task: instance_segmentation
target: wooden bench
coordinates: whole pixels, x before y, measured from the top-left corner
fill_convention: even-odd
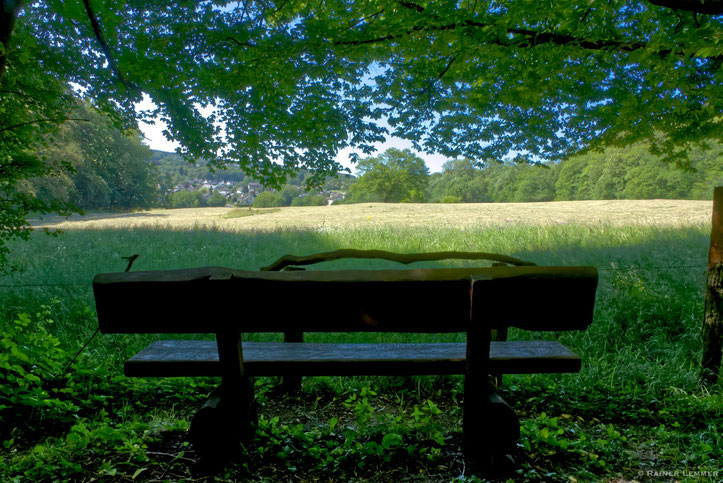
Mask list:
[[[124,364],[127,377],[218,376],[222,382],[191,421],[191,440],[202,459],[224,461],[238,451],[239,441],[254,435],[253,376],[283,376],[290,386],[298,385],[302,376],[337,375],[411,375],[464,374],[463,448],[469,468],[484,474],[497,457],[514,449],[519,435],[519,420],[490,384],[490,374],[580,371],[581,358],[556,341],[491,341],[490,332],[511,327],[539,331],[584,330],[591,323],[598,275],[594,267],[541,267],[506,257],[491,259],[515,265],[478,268],[381,270],[245,271],[221,267],[97,274],[93,283],[100,329],[104,333],[214,333],[216,340],[161,340],[152,343]],[[392,344],[388,343],[303,343],[303,332],[336,332],[466,333],[465,343]],[[242,342],[241,333],[285,333],[284,342]],[[308,257],[284,257],[271,269],[306,264]],[[490,254],[455,253],[453,258],[490,258]],[[357,255],[393,258],[390,253],[353,251]],[[424,254],[429,259],[450,258],[449,254]]]

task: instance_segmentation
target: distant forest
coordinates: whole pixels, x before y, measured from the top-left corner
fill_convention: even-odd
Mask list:
[[[439,202],[514,202],[618,199],[711,199],[713,187],[723,185],[723,150],[719,144],[709,151],[695,151],[692,155],[691,171],[662,162],[642,144],[626,148],[610,148],[601,153],[595,152],[571,158],[553,165],[534,165],[491,162],[480,167],[473,160],[461,159],[448,161],[439,173],[422,172],[416,186],[423,186],[424,195],[402,196],[392,201]],[[154,151],[152,161],[166,183],[176,185],[191,179],[203,179],[211,181],[256,182],[251,178],[246,178],[242,170],[236,166],[210,173],[204,163],[191,165],[174,153]],[[346,199],[345,203],[376,201],[386,201],[372,191],[381,184],[391,185],[397,181],[385,166],[383,174],[368,171],[357,178],[347,175],[327,180],[322,189],[348,191],[353,184],[353,196]],[[300,171],[296,178],[288,180],[288,185],[303,186],[307,173]],[[364,177],[376,175],[373,183],[364,183]],[[410,161],[399,169],[412,170]],[[402,151],[406,157],[415,157],[410,151]]]
[[[374,201],[455,202],[517,202],[569,200],[626,199],[711,199],[714,186],[723,185],[723,149],[717,143],[712,150],[692,152],[692,170],[685,170],[662,162],[643,145],[610,149],[574,157],[553,165],[536,165],[490,162],[480,165],[469,159],[451,160],[444,164],[442,172],[430,174],[420,158],[408,151],[390,150],[376,157],[359,161],[359,177],[343,174],[326,182],[320,189],[348,193],[342,203]],[[40,158],[52,168],[50,175],[27,180],[24,190],[44,200],[68,202],[83,210],[127,211],[170,206],[169,195],[174,188],[189,180],[228,181],[237,187],[258,181],[249,177],[237,166],[211,172],[202,160],[190,165],[177,154],[151,150],[142,144],[140,137],[123,135],[104,118],[85,105],[83,115],[92,122],[68,121],[53,139],[48,140],[39,150]],[[299,171],[287,184],[302,188],[308,172]],[[396,161],[390,164],[383,162],[391,151],[395,151]]]
[[[427,202],[512,202],[615,199],[712,199],[713,187],[723,185],[723,150],[718,143],[713,149],[706,151],[695,151],[691,156],[693,170],[686,170],[663,162],[649,153],[646,145],[636,145],[625,148],[609,148],[602,152],[594,152],[572,158],[553,165],[500,164],[492,162],[479,169],[471,160],[455,160],[445,163],[442,173],[434,173],[429,176],[427,192]]]

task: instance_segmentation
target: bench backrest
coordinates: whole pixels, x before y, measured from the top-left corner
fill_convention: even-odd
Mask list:
[[[213,333],[228,330],[247,332],[356,332],[360,331],[434,333],[468,331],[473,311],[473,323],[484,323],[490,328],[510,326],[534,330],[565,330],[584,329],[591,323],[597,282],[597,270],[593,267],[572,267],[502,266],[485,268],[443,269],[293,271],[285,272],[263,272],[235,270],[222,267],[204,267],[192,269],[98,274],[93,281],[100,330],[105,333]]]

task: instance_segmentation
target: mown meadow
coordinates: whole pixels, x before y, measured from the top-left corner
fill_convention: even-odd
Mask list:
[[[97,335],[71,364],[74,355],[87,343],[97,326],[90,282],[97,272],[123,271],[128,263],[121,257],[139,254],[132,271],[216,265],[255,270],[288,253],[307,254],[344,248],[381,249],[407,253],[449,250],[497,252],[546,265],[594,265],[601,275],[593,325],[585,332],[541,335],[559,340],[583,357],[583,370],[578,374],[505,376],[500,390],[521,418],[521,437],[514,464],[496,476],[501,481],[716,481],[723,475],[723,401],[720,388],[706,389],[697,385],[709,228],[706,222],[633,224],[577,221],[565,224],[547,224],[534,222],[459,226],[431,223],[428,227],[376,224],[368,226],[325,223],[316,227],[228,230],[202,223],[192,226],[66,225],[57,237],[36,231],[29,241],[11,245],[12,271],[0,278],[0,481],[17,481],[114,479],[143,481],[200,479],[286,481],[474,481],[464,467],[460,448],[462,377],[376,378],[306,378],[302,393],[290,397],[275,393],[276,379],[257,379],[260,418],[255,439],[234,464],[211,476],[198,466],[187,436],[190,418],[216,383],[213,379],[129,379],[122,376],[122,363],[155,336]],[[321,265],[315,269],[396,268],[391,262],[346,260]],[[234,315],[242,318],[245,308],[255,303],[239,294]],[[459,261],[423,264],[427,266],[460,266],[473,264]],[[376,340],[376,334],[359,334],[351,340]],[[512,330],[509,338],[540,336]],[[214,304],[215,300],[185,300],[178,303]],[[308,340],[329,341],[333,336],[309,335]],[[308,304],[324,304],[323,292]],[[265,218],[264,212],[243,220]],[[299,214],[285,207],[280,213]]]

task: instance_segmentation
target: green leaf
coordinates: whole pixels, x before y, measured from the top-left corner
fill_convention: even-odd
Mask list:
[[[402,442],[402,436],[398,434],[394,433],[389,433],[384,436],[382,440],[382,446],[386,449],[390,449],[394,447],[400,446]]]
[[[145,467],[137,469],[133,474],[132,477],[133,481],[134,480],[142,473],[148,469]]]

